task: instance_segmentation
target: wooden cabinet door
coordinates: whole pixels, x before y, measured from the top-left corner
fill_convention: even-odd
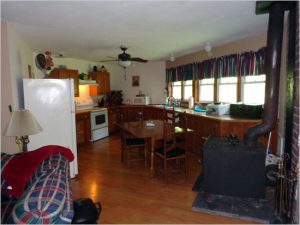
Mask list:
[[[143,116],[144,120],[153,120],[157,119],[157,113],[155,108],[149,107],[145,106],[147,107],[144,107],[143,112]]]
[[[85,142],[85,138],[84,131],[85,131],[84,126],[84,120],[78,119],[76,117],[76,134],[77,144],[83,144]]]
[[[90,141],[91,139],[91,126],[90,117],[90,113],[84,113],[82,114],[77,114],[76,117],[76,132],[77,144],[82,144]]]
[[[74,80],[74,93],[75,97],[79,97],[79,78],[78,71],[76,70],[68,70],[68,78],[70,78]]]
[[[104,72],[104,93],[110,92],[110,74],[108,72]]]
[[[118,119],[120,115],[121,111],[119,108],[109,108],[108,111],[108,125],[109,133],[110,135],[118,132],[119,131],[119,127],[117,123],[118,121]]]
[[[219,136],[220,132],[220,126],[218,121],[216,121],[209,119],[197,116],[189,115],[187,113],[187,127],[193,130],[193,132],[189,133],[188,136],[188,149],[189,149],[200,156],[202,153],[202,148],[205,141],[209,136]]]
[[[108,72],[94,71],[92,72],[90,72],[89,75],[94,81],[95,79],[98,85],[97,90],[97,94],[99,95],[103,95],[110,91],[110,74]]]
[[[47,78],[65,79],[73,79],[74,81],[74,95],[75,97],[79,97],[79,80],[78,71],[76,70],[66,69],[54,68],[50,73],[48,77]]]
[[[144,106],[143,112],[143,116],[144,120],[164,120],[164,113],[163,109],[158,108],[150,106]]]
[[[143,106],[129,106],[131,107],[127,107],[126,112],[126,116],[125,121],[136,121],[143,120],[144,117]]]

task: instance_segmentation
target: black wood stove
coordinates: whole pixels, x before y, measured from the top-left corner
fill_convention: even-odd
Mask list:
[[[209,194],[214,194],[227,195],[239,197],[264,198],[265,196],[265,149],[261,144],[255,147],[255,148],[247,146],[243,143],[232,144],[225,138],[211,137],[204,143],[203,154],[203,159],[204,163],[203,165],[204,191]]]

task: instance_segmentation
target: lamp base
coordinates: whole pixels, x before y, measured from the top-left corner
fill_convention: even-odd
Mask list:
[[[27,144],[29,143],[29,139],[28,136],[22,136],[20,137],[16,136],[16,140],[15,138],[16,143],[18,146],[20,151],[22,152],[26,152],[28,151]]]
[[[27,152],[28,150],[27,145],[28,144],[23,141],[23,143],[22,148],[23,152]]]

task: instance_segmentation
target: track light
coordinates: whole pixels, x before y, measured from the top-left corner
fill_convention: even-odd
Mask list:
[[[175,58],[173,54],[171,54],[169,58],[170,61],[173,62],[175,61]]]
[[[208,53],[210,53],[212,51],[212,47],[210,43],[211,42],[206,42],[205,47],[204,45],[204,50]]]

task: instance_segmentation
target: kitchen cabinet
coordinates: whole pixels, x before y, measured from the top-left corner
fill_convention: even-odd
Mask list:
[[[153,107],[151,107],[145,106],[143,110],[144,116],[144,120],[164,120],[164,110],[159,108]]]
[[[192,110],[181,108],[181,111],[178,111],[180,115],[180,121],[185,113],[182,112],[186,111],[187,123],[187,127],[194,131],[187,134],[187,146],[188,150],[196,154],[200,159],[202,156],[202,150],[204,142],[209,136],[222,137],[228,137],[230,133],[235,133],[240,141],[244,140],[244,135],[249,128],[262,122],[258,119],[250,119],[234,118],[227,116],[222,117],[212,116],[208,116],[200,113],[196,113]],[[154,119],[163,120],[164,118],[164,109],[155,106],[135,105],[121,105],[123,106],[112,107],[108,109],[109,115],[109,133],[112,134],[118,132],[117,120],[120,112],[124,115],[124,121],[138,121],[141,117],[144,120]],[[276,139],[277,141],[277,128],[272,131],[271,148],[274,154],[276,152],[277,146]],[[265,136],[259,138],[266,148],[269,137]]]
[[[90,112],[87,112],[83,113],[76,113],[76,132],[77,144],[82,144],[90,141],[91,139],[91,125],[90,116]]]
[[[67,69],[55,68],[54,68],[47,77],[48,78],[65,79],[73,79],[74,81],[74,95],[75,97],[79,97],[79,81],[78,70]]]
[[[121,108],[117,107],[110,107],[112,108],[108,108],[108,125],[109,135],[111,135],[118,132],[119,130],[118,123],[117,125],[118,119],[119,117],[121,112]]]
[[[202,154],[202,147],[206,139],[210,136],[219,136],[220,131],[220,127],[218,121],[217,121],[210,119],[192,115],[187,114],[187,127],[193,130],[193,132],[189,133],[188,132],[187,138],[188,140],[187,145],[188,149],[195,153],[199,155]]]
[[[102,72],[103,71],[93,71],[89,73],[89,77],[93,80],[97,80],[96,81],[98,85],[97,87],[97,91],[96,95],[103,95],[110,91],[110,73],[106,71]],[[94,95],[95,95],[94,90],[91,90],[94,92],[89,94]]]

